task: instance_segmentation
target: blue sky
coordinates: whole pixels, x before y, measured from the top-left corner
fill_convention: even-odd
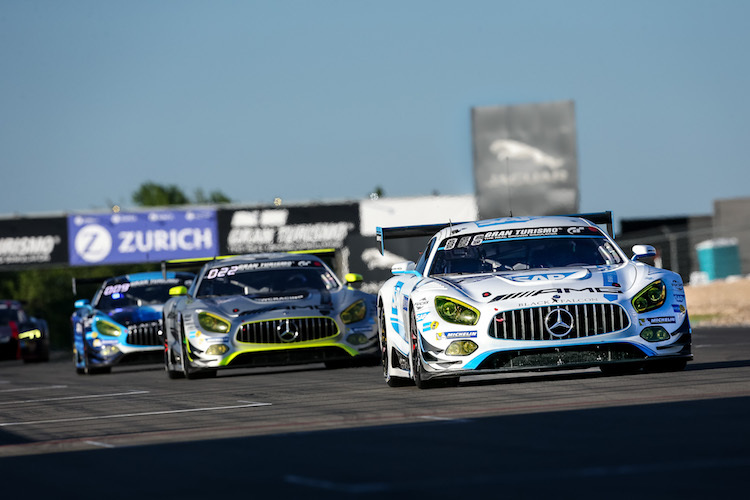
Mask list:
[[[143,181],[177,185],[186,192],[220,190],[237,203],[270,204],[275,196],[292,203],[362,199],[378,185],[391,197],[473,193],[470,110],[476,106],[498,106],[562,100],[576,101],[581,211],[613,210],[618,219],[712,214],[714,200],[750,196],[750,97],[750,63],[748,56],[750,2],[721,0],[538,1],[432,0],[187,1],[7,0],[0,2],[0,167],[3,181],[0,215],[99,210],[117,204],[132,208],[131,195]]]

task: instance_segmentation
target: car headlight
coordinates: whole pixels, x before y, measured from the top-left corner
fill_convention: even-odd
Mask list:
[[[480,315],[479,311],[471,306],[455,299],[442,296],[435,297],[435,306],[440,317],[447,321],[455,324],[470,325],[476,325]]]
[[[670,334],[662,327],[658,326],[656,327],[648,327],[643,330],[640,335],[643,339],[649,342],[657,342],[666,340],[670,339]]]
[[[221,344],[214,344],[210,346],[209,346],[205,353],[208,355],[222,355],[226,353],[229,349],[227,345]]]
[[[458,356],[463,356],[471,354],[477,350],[478,346],[476,343],[470,340],[461,340],[452,342],[448,347],[445,352],[447,355]]]
[[[340,315],[343,323],[348,324],[360,321],[364,319],[366,315],[367,311],[367,307],[364,300],[358,300],[344,310]]]
[[[664,304],[666,297],[666,287],[662,280],[657,280],[646,287],[635,295],[631,302],[633,306],[638,313],[644,313],[659,308]]]
[[[231,326],[229,322],[225,320],[207,312],[200,312],[198,315],[198,321],[201,327],[205,330],[218,333],[227,333]]]
[[[103,319],[97,319],[95,322],[95,327],[98,332],[104,335],[111,336],[121,336],[122,330],[118,326],[110,322]]]

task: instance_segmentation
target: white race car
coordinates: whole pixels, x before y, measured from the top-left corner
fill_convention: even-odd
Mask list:
[[[598,367],[607,374],[651,368],[662,370],[682,370],[691,358],[691,332],[682,280],[679,274],[638,261],[656,255],[652,245],[635,245],[630,260],[599,224],[612,225],[611,211],[577,216],[513,217],[456,224],[377,228],[382,251],[390,238],[433,235],[417,263],[405,262],[392,266],[393,276],[382,285],[378,297],[378,323],[384,378],[389,387],[414,382],[420,389],[437,383],[457,383],[460,376],[513,371],[532,371]]]

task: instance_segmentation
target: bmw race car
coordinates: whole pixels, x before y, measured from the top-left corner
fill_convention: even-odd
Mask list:
[[[45,320],[29,316],[26,312],[21,302],[14,300],[0,300],[0,359],[21,359],[25,362],[38,361],[48,361],[50,353],[50,342],[48,326]]]
[[[344,366],[349,363],[378,361],[375,296],[342,284],[328,266],[317,256],[301,253],[274,253],[236,256],[208,262],[204,265],[190,289],[178,287],[171,292],[175,295],[164,307],[164,321],[166,338],[165,367],[169,378],[213,376],[221,369],[231,368],[323,362],[329,367]],[[347,275],[347,282],[362,280],[360,275]]]
[[[519,371],[598,367],[605,373],[628,372],[646,367],[680,371],[691,358],[691,331],[682,279],[678,274],[639,261],[655,255],[653,246],[634,245],[632,259],[628,259],[612,238],[596,224],[612,225],[610,211],[582,216],[513,217],[456,224],[386,228],[377,228],[382,249],[389,238],[433,235],[418,262],[394,264],[391,276],[378,293],[379,334],[384,377],[390,387],[414,381],[420,389],[436,383],[457,383],[460,376]]]
[[[91,301],[82,299],[75,302],[75,311],[72,316],[74,363],[78,374],[108,373],[115,364],[126,363],[162,362],[164,343],[162,329],[162,306],[169,298],[169,291],[172,287],[189,285],[194,278],[194,274],[185,272],[169,273],[164,277],[161,272],[145,272],[114,277],[105,280],[93,279],[73,280],[74,295],[78,285],[88,282],[102,283]]]

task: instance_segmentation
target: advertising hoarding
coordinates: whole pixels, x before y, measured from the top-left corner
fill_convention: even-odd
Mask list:
[[[359,211],[357,203],[340,204],[258,208],[222,209],[218,211],[218,229],[222,236],[220,244],[221,252],[225,254],[231,254],[331,248],[339,249],[345,246],[345,241],[352,231],[356,232],[359,228]]]
[[[0,267],[13,267],[52,264],[68,264],[67,226],[65,217],[43,218],[17,217],[19,218],[0,219]]]
[[[579,201],[576,128],[574,105],[573,101],[562,101],[509,106],[472,108],[472,125],[475,184],[479,217],[483,219],[515,215],[552,215],[578,212]]]
[[[68,216],[69,246],[70,264],[76,266],[153,262],[174,259],[209,257],[217,255],[218,245],[216,214],[216,209],[188,209],[186,210],[157,210],[138,212],[128,212],[101,214],[78,214]]]

